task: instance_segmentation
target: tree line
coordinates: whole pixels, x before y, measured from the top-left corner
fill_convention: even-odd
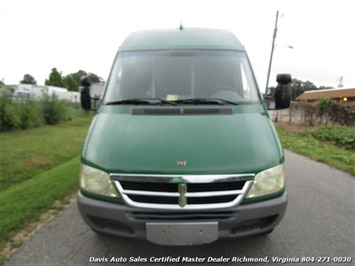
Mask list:
[[[70,91],[78,91],[80,84],[80,78],[85,75],[89,76],[90,80],[94,83],[99,82],[104,82],[104,79],[97,75],[93,73],[88,73],[83,70],[80,70],[74,73],[63,76],[62,73],[57,70],[57,68],[52,68],[51,72],[49,75],[48,79],[45,80],[45,85],[55,86],[60,87],[66,88]],[[306,91],[322,90],[327,89],[332,89],[332,87],[323,86],[317,87],[313,82],[309,81],[303,81],[295,78],[291,80],[293,84],[292,99],[294,100],[299,96]],[[20,80],[20,84],[31,84],[36,85],[37,83],[36,79],[30,74],[25,74],[22,80]],[[277,87],[271,86],[273,87],[269,87],[270,94],[272,95]],[[1,82],[0,80],[0,85],[5,85]]]
[[[45,85],[60,87],[67,88],[69,92],[70,91],[78,91],[80,84],[80,78],[85,75],[89,76],[90,80],[94,83],[99,82],[103,82],[104,80],[100,77],[97,75],[93,73],[88,73],[83,70],[80,70],[75,73],[73,73],[63,76],[61,71],[60,73],[54,66],[51,71],[49,75],[48,79],[45,80]],[[36,79],[31,75],[29,74],[25,74],[22,80],[20,80],[20,84],[29,84],[36,85],[37,83]]]
[[[15,99],[12,94],[14,89],[13,86],[4,84],[3,80],[0,80],[0,132],[6,131],[21,130],[42,126],[48,124],[53,125],[72,119],[83,114],[79,103],[75,103],[59,99],[57,95],[53,94],[51,95],[43,94],[41,98],[35,100],[30,97]],[[70,91],[78,91],[80,84],[80,78],[85,75],[89,76],[90,80],[93,82],[101,82],[104,80],[97,75],[80,70],[75,73],[63,76],[56,68],[52,68],[48,78],[45,81],[45,85],[67,88]],[[36,80],[31,74],[25,74],[19,84],[25,84],[38,85]]]
[[[292,100],[294,100],[299,96],[305,92],[308,91],[323,90],[330,89],[334,89],[331,87],[323,86],[317,87],[313,82],[306,80],[308,81],[304,81],[294,78],[292,80]],[[272,96],[275,91],[276,87],[269,87],[270,94],[271,94]]]

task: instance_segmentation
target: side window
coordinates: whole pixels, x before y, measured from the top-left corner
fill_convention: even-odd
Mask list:
[[[241,71],[242,82],[243,92],[243,96],[241,96],[245,99],[250,100],[251,98],[250,88],[248,84],[248,80],[247,80],[245,71],[243,66],[241,63],[240,67]]]
[[[110,100],[109,101],[117,100],[120,98],[121,90],[121,83],[123,74],[122,65],[121,61],[116,59],[116,63],[115,63],[111,72],[112,73],[110,79],[108,83],[108,86],[105,93],[106,94],[105,98]]]

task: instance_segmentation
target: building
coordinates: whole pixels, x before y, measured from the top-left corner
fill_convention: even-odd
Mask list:
[[[344,89],[333,89],[323,90],[307,91],[302,94],[296,98],[296,100],[305,101],[316,101],[317,99],[318,98],[322,96],[326,96],[334,100],[337,100],[347,102],[355,102],[355,88],[348,88]]]
[[[69,91],[65,88],[57,87],[53,86],[24,84],[20,84],[13,86],[13,94],[12,96],[17,99],[23,99],[27,98],[38,99],[42,98],[43,95],[50,95],[54,94],[61,100],[66,100],[72,102],[79,102],[80,100],[80,93],[78,92]]]

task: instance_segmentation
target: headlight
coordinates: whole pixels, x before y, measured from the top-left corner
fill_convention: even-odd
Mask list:
[[[284,164],[282,164],[275,167],[266,170],[261,172],[256,175],[252,186],[249,191],[246,197],[247,198],[252,198],[266,195],[274,193],[279,191],[284,187],[285,181],[285,173]]]
[[[82,165],[81,169],[80,180],[80,187],[89,192],[106,196],[115,197],[119,197],[119,196],[112,183],[109,175],[105,172],[85,165]]]

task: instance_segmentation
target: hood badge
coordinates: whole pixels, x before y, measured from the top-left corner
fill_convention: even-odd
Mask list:
[[[177,163],[178,166],[181,167],[185,167],[186,165],[186,161],[184,160],[178,160]]]

